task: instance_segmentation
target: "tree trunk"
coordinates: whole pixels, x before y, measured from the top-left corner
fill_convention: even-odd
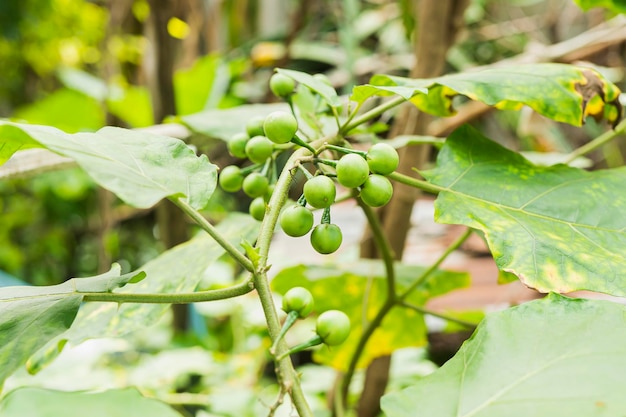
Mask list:
[[[411,78],[430,78],[440,75],[445,67],[447,51],[452,44],[461,25],[463,13],[469,0],[421,0],[416,10],[417,32],[414,47],[416,64],[411,72]],[[380,214],[384,230],[396,259],[402,259],[412,208],[419,193],[417,189],[401,184],[394,184],[394,197]],[[384,393],[389,376],[390,356],[384,356],[374,360],[367,369],[365,384],[358,406],[358,417],[376,417],[380,411],[380,399]],[[406,134],[411,135],[425,134],[432,117],[418,111],[414,106],[408,104],[403,107],[392,129],[390,137]],[[416,145],[403,148],[400,152],[400,164],[397,171],[409,175],[415,175],[413,168],[422,168],[430,155],[430,147],[425,145]],[[362,257],[378,257],[370,239],[365,239],[362,246]]]

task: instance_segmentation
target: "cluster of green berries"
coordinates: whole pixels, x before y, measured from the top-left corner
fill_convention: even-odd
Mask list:
[[[333,146],[333,149],[344,154],[338,160],[314,159],[314,163],[324,165],[328,168],[313,176],[305,170],[307,177],[302,196],[296,205],[287,206],[281,214],[279,220],[281,227],[286,234],[293,237],[302,237],[311,231],[310,240],[313,249],[322,254],[334,253],[342,244],[342,232],[338,226],[330,222],[330,209],[336,198],[336,182],[347,188],[355,189],[360,199],[366,204],[372,207],[379,207],[389,203],[393,193],[393,186],[386,176],[396,170],[399,161],[398,154],[394,148],[384,143],[376,143],[366,152]],[[244,168],[233,165],[225,167],[220,173],[219,184],[226,192],[236,192],[240,190],[253,199],[248,212],[256,219],[261,221],[265,215],[266,207],[273,189],[269,173],[276,155],[287,148],[286,143],[303,144],[297,135],[298,123],[293,114],[277,110],[264,118],[256,116],[246,124],[246,132],[234,136],[228,143],[228,149],[233,156],[251,161],[254,165]],[[270,78],[270,87],[273,93],[280,97],[289,98],[295,88],[294,80],[277,72]],[[321,223],[314,227],[314,217],[307,205],[315,209],[324,209]]]
[[[346,314],[338,310],[327,310],[319,315],[316,321],[315,331],[316,335],[308,341],[293,347],[282,356],[284,356],[324,343],[328,346],[335,346],[341,344],[347,339],[350,332],[350,320]],[[287,291],[283,297],[282,304],[282,309],[287,313],[287,317],[279,334],[275,341],[271,351],[275,353],[276,346],[297,320],[307,317],[313,310],[314,306],[314,300],[312,294],[306,289],[302,287],[294,287]]]

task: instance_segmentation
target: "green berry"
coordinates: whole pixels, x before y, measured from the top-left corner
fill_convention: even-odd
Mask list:
[[[293,287],[284,294],[282,301],[282,309],[287,313],[293,311],[297,312],[299,317],[303,318],[309,315],[312,311],[314,307],[314,300],[312,294],[306,289],[302,287]]]
[[[277,144],[289,143],[296,133],[298,128],[298,123],[294,116],[290,113],[281,111],[277,111],[269,114],[266,118],[263,126],[266,137],[273,142]]]
[[[314,221],[314,216],[310,210],[298,204],[296,205],[290,206],[284,209],[280,216],[280,225],[283,231],[288,235],[294,237],[298,237],[306,235],[312,228]]]
[[[219,175],[219,183],[221,187],[224,191],[231,192],[237,192],[242,188],[242,184],[244,180],[244,177],[241,173],[240,168],[234,165],[230,165],[222,169]]]
[[[333,346],[341,344],[347,339],[350,332],[350,320],[346,314],[338,310],[329,310],[322,313],[318,318],[316,324],[316,332],[327,346]]]
[[[326,176],[322,175],[314,177],[306,182],[303,188],[304,195],[307,201],[312,207],[319,208],[323,208],[330,207],[335,200],[336,194],[336,189],[333,180]]]
[[[263,197],[255,197],[250,204],[249,209],[249,213],[255,220],[262,221],[265,215],[266,207],[265,201]]]
[[[364,203],[372,207],[379,207],[388,203],[393,195],[393,187],[390,181],[384,176],[376,174],[371,174],[362,186],[360,196]]]
[[[310,241],[313,248],[320,254],[329,254],[334,252],[341,246],[342,240],[342,233],[339,227],[334,224],[318,224],[313,230],[311,234]]]
[[[246,124],[246,131],[249,137],[260,136],[264,135],[263,130],[264,117],[260,116],[253,116]]]
[[[399,162],[399,157],[397,151],[389,145],[384,143],[376,143],[367,151],[367,162],[372,173],[383,175],[388,175],[397,169]]]
[[[243,159],[247,157],[245,151],[245,147],[249,139],[246,133],[240,133],[235,135],[228,141],[227,146],[230,153],[234,157]]]
[[[337,179],[339,183],[349,188],[356,188],[363,184],[368,177],[369,173],[369,166],[366,160],[358,154],[346,154],[337,162],[336,167]]]
[[[263,175],[259,173],[255,172],[247,176],[243,181],[242,187],[245,194],[252,198],[263,196],[266,192],[269,186],[269,182],[267,178]]]
[[[269,83],[270,89],[274,95],[278,97],[285,98],[289,96],[294,92],[295,88],[295,81],[289,77],[279,73],[274,73],[270,79]]]
[[[264,136],[253,136],[247,143],[245,147],[245,152],[248,158],[253,162],[259,164],[263,163],[272,155],[273,149],[273,143],[269,139]]]

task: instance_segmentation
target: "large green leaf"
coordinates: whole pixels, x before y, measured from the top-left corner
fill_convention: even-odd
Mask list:
[[[136,389],[131,388],[90,393],[86,392],[67,392],[50,390],[39,388],[20,388],[7,395],[0,404],[0,414],[4,417],[82,417],[86,416],[95,417],[111,417],[115,416],[136,417],[182,417],[179,413],[160,401],[143,397]]]
[[[341,105],[341,102],[335,89],[330,85],[325,82],[318,79],[307,73],[297,71],[284,69],[277,69],[278,73],[285,75],[293,79],[299,83],[307,87],[318,94],[332,107],[337,107]]]
[[[0,288],[0,365],[0,386],[7,377],[20,366],[35,352],[51,340],[68,329],[74,320],[83,297],[81,292],[109,292],[116,288],[143,278],[144,273],[136,273],[120,275],[120,266],[115,264],[109,272],[95,277],[71,279],[59,285],[38,287],[22,286]]]
[[[319,313],[332,309],[343,310],[351,319],[351,333],[347,341],[341,345],[330,349],[324,347],[316,352],[316,360],[345,371],[363,329],[362,325],[365,320],[371,320],[383,304],[386,292],[385,272],[380,262],[362,259],[358,263],[327,266],[296,266],[282,270],[272,281],[272,288],[279,293],[283,294],[292,287],[301,286],[309,289],[315,298],[315,311]],[[396,307],[387,315],[382,324],[373,334],[359,363],[359,367],[364,367],[374,358],[389,354],[395,350],[404,347],[426,344],[426,327],[422,315],[411,309]],[[469,285],[469,276],[465,273],[438,270],[412,292],[406,301],[421,307],[431,298],[465,286]],[[402,264],[396,264],[397,286],[399,291],[407,287],[427,269],[422,267]],[[406,331],[409,324],[412,331]]]
[[[621,110],[618,100],[620,92],[618,88],[593,69],[561,64],[533,64],[489,69],[481,71],[460,73],[431,79],[413,79],[383,75],[374,76],[369,85],[355,87],[351,100],[362,102],[369,97],[376,94],[386,95],[392,93],[411,101],[422,110],[440,116],[449,116],[453,114],[453,97],[459,94],[489,105],[505,108],[517,108],[523,104],[529,106],[539,113],[554,120],[575,125],[582,125],[585,116],[605,117],[611,122],[618,121]]]
[[[562,165],[546,167],[533,165],[517,153],[508,150],[487,139],[471,127],[464,126],[454,132],[447,140],[438,157],[436,169],[423,173],[430,182],[443,188],[435,204],[435,220],[444,223],[463,224],[484,231],[489,246],[500,269],[515,274],[527,285],[543,292],[567,292],[584,289],[619,295],[626,295],[626,217],[624,213],[626,209],[626,167],[590,172]]]
[[[274,103],[272,104],[264,104],[244,105],[232,108],[209,110],[186,116],[182,116],[179,120],[192,130],[206,135],[210,137],[216,138],[227,141],[234,135],[238,133],[245,133],[245,126],[248,120],[256,116],[264,117],[273,112],[278,110],[289,111],[288,105],[284,103]]]
[[[623,392],[626,382],[626,309],[621,305],[604,301],[570,299],[557,295],[489,315],[481,323],[472,338],[462,346],[458,353],[440,369],[412,386],[399,392],[388,394],[382,398],[382,407],[387,417],[435,416],[440,417],[595,417],[621,417],[626,415],[626,397]]]
[[[584,10],[588,10],[592,8],[600,7],[607,8],[612,11],[616,13],[626,13],[626,2],[623,0],[573,0]]]
[[[139,269],[147,276],[142,282],[123,288],[115,292],[140,293],[177,293],[194,291],[203,278],[206,268],[224,254],[224,249],[205,233],[163,253]],[[153,324],[168,310],[170,304],[150,304],[128,303],[124,304],[89,302],[81,308],[73,325],[61,338],[75,345],[90,338],[101,337],[116,337]],[[232,214],[217,226],[219,233],[236,246],[244,239],[254,241],[259,224],[249,216],[241,214]],[[28,362],[30,372],[36,372],[56,357],[59,352],[59,341],[53,341],[47,348],[41,351]]]
[[[0,121],[0,158],[6,159],[21,146],[32,146],[37,143],[59,154],[74,159],[97,183],[113,192],[130,205],[141,208],[149,208],[164,198],[172,196],[184,196],[192,207],[200,209],[206,206],[216,186],[216,166],[210,163],[205,155],[196,156],[195,152],[183,142],[177,139],[142,132],[110,127],[106,127],[95,133],[68,134],[56,129],[44,126],[11,123]]]

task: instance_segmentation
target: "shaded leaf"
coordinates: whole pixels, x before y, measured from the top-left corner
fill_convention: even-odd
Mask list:
[[[120,275],[120,265],[114,265],[109,272],[91,278],[74,278],[56,286],[21,286],[0,288],[0,365],[0,385],[10,374],[27,361],[31,355],[51,340],[68,329],[74,320],[83,297],[80,292],[108,292],[129,282],[141,279],[145,274],[135,273]]]
[[[216,138],[227,141],[234,135],[238,133],[245,133],[245,126],[248,120],[256,116],[264,117],[273,112],[278,110],[289,111],[289,106],[284,103],[274,103],[272,104],[266,104],[244,105],[232,108],[209,110],[194,114],[180,117],[178,120],[192,130],[206,135],[210,137]]]
[[[616,13],[626,13],[626,3],[622,0],[573,0],[584,10],[588,10],[592,8],[601,7],[606,8]]]
[[[623,191],[626,180],[626,167],[590,172],[562,165],[547,167],[535,166],[521,156],[494,143],[469,126],[464,126],[454,132],[447,140],[438,157],[436,168],[423,173],[430,182],[443,188],[435,204],[435,219],[442,223],[462,224],[484,231],[487,242],[499,268],[515,274],[527,285],[543,292],[567,292],[584,289],[618,295],[626,295],[626,276],[623,269],[626,264],[626,195]]]
[[[523,105],[527,105],[539,113],[554,120],[580,126],[583,122],[585,116],[591,115],[597,118],[605,117],[614,124],[620,117],[621,109],[618,100],[620,90],[594,69],[562,64],[533,64],[489,69],[481,71],[460,73],[431,79],[413,79],[384,75],[375,75],[368,85],[355,87],[351,99],[360,102],[375,94],[386,95],[393,93],[410,100],[423,111],[440,116],[454,115],[453,98],[459,94],[492,106],[503,108],[517,108]],[[605,113],[605,105],[612,110]]]
[[[123,288],[115,292],[140,293],[178,293],[195,291],[203,278],[205,269],[225,253],[224,249],[209,236],[203,233],[198,236],[163,253],[139,269],[147,276],[142,282]],[[81,308],[75,321],[70,330],[62,335],[62,338],[75,345],[87,339],[98,337],[118,337],[133,331],[156,323],[169,308],[169,304],[150,304],[128,303],[120,305],[114,303],[89,302]],[[220,223],[217,228],[221,235],[233,244],[238,245],[243,239],[254,240],[258,229],[258,223],[249,216],[241,214],[231,214],[228,218]],[[34,372],[42,368],[60,352],[56,348],[58,341],[53,341],[47,349],[40,352],[29,361],[29,369]]]
[[[341,105],[341,103],[336,91],[333,87],[307,73],[292,70],[282,69],[277,69],[276,71],[293,79],[299,83],[309,88],[318,94],[332,107],[337,107]]]
[[[341,370],[346,370],[353,351],[363,330],[362,323],[373,318],[384,302],[386,290],[385,272],[381,262],[362,259],[357,263],[328,266],[296,266],[282,270],[272,281],[272,287],[276,292],[283,294],[292,287],[301,286],[310,290],[315,300],[315,311],[319,313],[332,309],[344,311],[351,319],[351,333],[346,342],[331,349],[324,347],[314,353],[317,360]],[[426,327],[422,315],[411,309],[396,307],[387,315],[382,324],[373,334],[359,363],[359,367],[364,367],[374,358],[389,354],[395,350],[404,347],[426,344]],[[412,304],[422,306],[431,298],[465,286],[469,285],[469,277],[466,273],[437,270],[405,300]],[[402,264],[396,264],[397,290],[406,288],[426,271],[425,267]],[[410,333],[406,331],[408,325],[411,329]]]
[[[9,123],[0,121],[0,150],[2,158],[6,158],[17,143],[27,146],[37,143],[59,154],[74,159],[97,183],[113,192],[130,205],[141,208],[149,208],[164,198],[179,195],[185,196],[191,206],[199,210],[206,206],[215,188],[217,179],[216,166],[210,163],[205,155],[197,156],[193,150],[180,140],[143,132],[110,127],[106,127],[95,133],[68,134],[56,129],[44,126]],[[5,152],[4,147],[8,144],[11,149]]]
[[[382,407],[387,417],[431,416],[444,417],[559,417],[584,416],[623,417],[626,413],[626,398],[623,394],[623,388],[626,384],[626,309],[621,305],[605,301],[572,299],[553,294],[545,299],[531,302],[488,316],[483,320],[470,340],[465,343],[454,357],[441,368],[409,388],[382,397]]]
[[[61,416],[68,417],[83,417],[87,414],[91,417],[109,417],[113,416],[142,417],[146,416],[155,417],[182,417],[179,413],[160,401],[143,397],[136,389],[130,388],[91,393],[85,392],[69,392],[49,390],[40,388],[20,388],[7,395],[0,404],[0,414],[4,417],[57,417]]]

